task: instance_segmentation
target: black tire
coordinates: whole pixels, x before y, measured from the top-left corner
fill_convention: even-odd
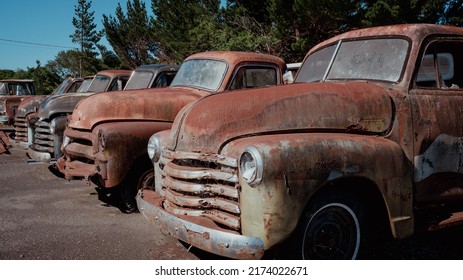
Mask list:
[[[133,213],[138,212],[136,201],[135,196],[136,198],[137,192],[141,189],[154,189],[154,168],[149,168],[151,169],[147,170],[136,176],[129,176],[128,180],[120,186],[121,194],[121,199],[123,204],[122,209],[125,213]]]
[[[312,202],[304,214],[298,228],[295,238],[294,257],[298,259],[320,259],[324,260],[333,259],[339,260],[344,259],[355,259],[359,257],[360,251],[366,237],[366,233],[363,229],[364,218],[364,214],[362,206],[356,198],[346,192],[336,192],[319,197],[316,201]]]

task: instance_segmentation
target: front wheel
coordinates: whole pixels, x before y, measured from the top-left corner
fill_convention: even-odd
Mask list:
[[[358,258],[360,251],[366,237],[366,233],[363,229],[364,217],[364,212],[361,203],[354,197],[348,193],[341,192],[323,196],[319,198],[308,207],[299,225],[297,234],[294,236],[296,245],[295,251],[297,259],[334,259],[338,260],[345,259],[354,259]]]
[[[151,168],[143,172],[137,176],[130,176],[129,180],[127,180],[127,183],[121,185],[121,196],[123,205],[123,209],[125,213],[131,213],[138,212],[137,206],[135,198],[138,190],[145,189],[154,189],[154,170],[155,169]]]

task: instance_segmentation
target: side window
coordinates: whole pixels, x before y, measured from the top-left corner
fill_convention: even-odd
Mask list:
[[[121,84],[121,87],[117,90],[123,90],[125,87],[130,77],[131,76],[122,76],[118,78],[120,79],[119,80]]]
[[[155,81],[151,86],[153,88],[162,87],[166,87],[170,85],[175,76],[176,72],[164,72],[159,74]]]
[[[83,81],[77,81],[73,83],[67,92],[72,93],[77,92],[78,88],[81,86],[82,82]]]
[[[117,78],[116,78],[113,80],[111,85],[108,91],[114,91],[123,90],[125,86],[126,85],[129,78],[129,76],[121,76]]]
[[[460,50],[463,46],[463,42],[455,42],[447,41],[445,42],[434,42],[427,47],[426,51],[421,59],[416,80],[416,87],[423,88],[457,89],[463,89],[463,55]]]
[[[238,69],[231,83],[229,88],[230,90],[239,89],[261,87],[266,86],[273,85],[277,84],[277,71],[274,67],[251,66],[245,66]]]

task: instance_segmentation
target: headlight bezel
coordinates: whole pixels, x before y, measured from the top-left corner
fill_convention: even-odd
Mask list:
[[[263,157],[261,153],[257,148],[253,146],[248,146],[240,156],[239,165],[239,170],[241,178],[249,185],[252,187],[254,187],[261,183],[263,178]]]
[[[159,138],[156,134],[154,134],[149,138],[147,146],[147,152],[149,157],[153,163],[157,163],[159,160],[161,156],[161,142]]]

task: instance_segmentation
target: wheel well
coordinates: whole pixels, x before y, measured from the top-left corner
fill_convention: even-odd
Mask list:
[[[133,162],[133,163],[127,172],[125,177],[130,180],[134,178],[135,177],[140,176],[142,173],[150,168],[154,170],[154,167],[147,153],[145,153],[137,157]]]
[[[392,230],[389,222],[387,210],[383,197],[377,185],[373,181],[363,178],[352,177],[354,178],[344,178],[333,181],[327,185],[322,187],[308,202],[306,208],[312,203],[319,198],[338,191],[347,192],[359,200],[359,201],[366,210],[365,215],[369,225],[378,230],[382,230],[392,237]]]

